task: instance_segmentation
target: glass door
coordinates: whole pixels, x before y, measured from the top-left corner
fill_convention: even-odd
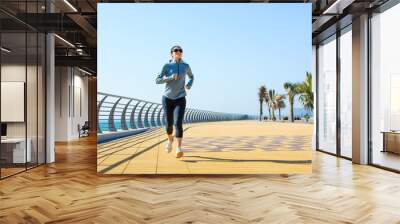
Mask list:
[[[336,84],[336,35],[333,35],[319,45],[318,50],[318,112],[319,116],[318,127],[318,142],[319,150],[325,151],[331,153],[336,154]]]

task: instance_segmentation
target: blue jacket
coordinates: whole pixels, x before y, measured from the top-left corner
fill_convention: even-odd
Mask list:
[[[186,75],[190,78],[186,85],[191,88],[194,78],[193,74],[190,67],[187,63],[182,60],[179,61],[179,63],[174,60],[169,61],[171,62],[165,64],[162,69],[160,74],[157,76],[156,81],[157,84],[161,84],[166,83],[165,87],[164,96],[170,99],[175,99],[180,98],[186,96],[185,85],[185,79]],[[177,80],[172,79],[174,74],[179,75]]]

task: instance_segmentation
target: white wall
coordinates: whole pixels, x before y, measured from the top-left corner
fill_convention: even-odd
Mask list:
[[[68,138],[69,127],[68,122],[68,116],[69,118],[68,109],[69,105],[68,104],[69,97],[68,92],[68,87],[70,83],[69,81],[68,68],[66,67],[56,67],[55,70],[55,141],[66,141]]]
[[[25,77],[26,73],[25,69],[26,69],[25,65],[10,64],[2,65],[1,70],[2,78],[1,76],[1,81],[4,82],[22,82],[26,83]],[[25,128],[24,122],[7,122],[8,124],[8,132],[13,133],[12,135],[19,137],[21,137],[25,136],[24,126]],[[4,114],[4,110],[8,110],[8,108],[1,108]],[[2,96],[2,98],[7,98],[7,96]],[[28,67],[28,70],[33,69],[30,67]],[[24,113],[24,108],[22,108],[22,109]],[[23,129],[19,131],[18,129]]]
[[[3,64],[1,67],[1,82],[24,82],[26,85],[26,108],[25,105],[20,108],[22,113],[26,112],[27,120],[20,122],[7,122],[7,137],[12,138],[22,138],[26,135],[29,140],[31,150],[32,160],[34,163],[38,157],[40,163],[44,163],[45,143],[44,134],[45,136],[44,124],[45,126],[44,109],[44,75],[40,66],[38,67],[29,65],[13,63],[15,64]],[[13,109],[5,107],[1,107],[2,113],[13,113],[13,111],[6,111]],[[2,98],[8,98],[7,95],[2,95]],[[4,94],[3,89],[2,92]]]
[[[83,125],[85,121],[88,121],[88,76],[82,77],[80,72],[77,76],[75,72],[74,78],[74,96],[72,96],[74,100],[73,105],[74,103],[74,107],[71,109],[72,113],[71,125],[73,127],[71,131],[72,136],[76,137],[80,136],[79,135],[77,127],[78,124]],[[74,71],[76,72],[77,70]]]
[[[56,127],[55,138],[56,141],[67,141],[79,138],[78,124],[83,125],[88,119],[88,78],[81,72],[75,68],[69,67],[56,67],[56,80],[55,87],[56,85],[55,98],[55,123]]]
[[[1,80],[4,81],[18,81],[25,82],[25,73],[26,75],[25,69],[26,69],[25,65],[21,65],[13,64],[15,65],[8,64],[10,65],[2,65],[1,68]],[[7,122],[7,137],[25,137],[25,122]],[[1,110],[7,110],[7,108],[1,108]]]
[[[27,83],[25,79],[26,73],[27,68],[29,82],[29,86],[36,86],[36,80],[32,80],[30,76],[32,73],[36,74],[36,67],[32,66],[28,66],[15,64],[6,64],[1,66],[1,81],[6,82],[14,81],[23,82]],[[7,122],[7,133],[8,137],[25,137],[25,122]],[[27,88],[27,106],[36,110],[36,88]],[[36,130],[36,121],[37,117],[36,113],[32,113],[28,108],[27,118],[29,123],[28,126],[28,133],[31,127],[32,130]],[[2,108],[2,110],[7,110],[7,108]],[[31,105],[32,101],[34,104]],[[28,135],[29,138],[29,132]]]

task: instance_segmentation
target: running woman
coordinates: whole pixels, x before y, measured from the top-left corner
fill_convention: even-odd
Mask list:
[[[183,51],[180,46],[173,46],[170,51],[172,59],[162,67],[161,73],[157,76],[156,81],[157,84],[161,84],[165,83],[165,90],[162,99],[162,103],[166,120],[166,132],[168,137],[168,141],[165,147],[165,151],[169,153],[171,152],[174,139],[172,135],[173,129],[173,124],[175,127],[175,136],[177,139],[176,158],[180,158],[183,156],[182,145],[183,130],[182,125],[185,112],[186,102],[186,92],[185,87],[188,91],[193,83],[194,77],[189,64],[182,60]],[[186,74],[189,78],[187,85],[185,80]],[[173,122],[175,117],[175,123]]]

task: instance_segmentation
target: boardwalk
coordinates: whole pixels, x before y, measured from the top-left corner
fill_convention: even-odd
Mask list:
[[[311,173],[311,139],[313,126],[308,124],[260,122],[256,121],[228,121],[226,122],[214,122],[194,124],[184,126],[184,156],[179,159],[175,158],[173,152],[169,154],[164,151],[164,147],[167,140],[163,129],[154,129],[142,134],[120,140],[98,145],[98,172],[105,174],[255,174],[270,173],[274,174],[281,173]]]

